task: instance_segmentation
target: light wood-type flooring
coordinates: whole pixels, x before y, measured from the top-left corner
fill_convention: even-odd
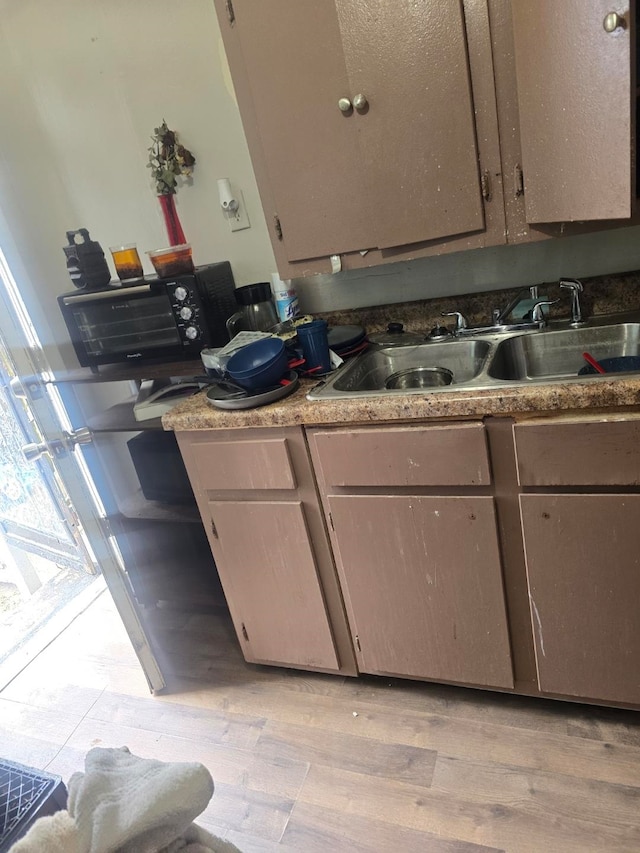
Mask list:
[[[640,718],[636,713],[520,698],[471,690],[369,677],[356,680],[244,665],[225,613],[189,615],[169,610],[158,612],[156,621],[172,672],[174,693],[152,698],[108,594],[104,593],[0,694],[0,756],[68,776],[83,765],[84,754],[93,746],[128,746],[135,754],[167,761],[201,760],[211,771],[217,788],[199,822],[248,853],[365,853],[479,853],[499,850],[514,853],[610,853],[640,851]]]

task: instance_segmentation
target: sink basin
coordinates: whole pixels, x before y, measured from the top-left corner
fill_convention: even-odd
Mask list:
[[[515,381],[532,380],[550,380],[576,377],[579,370],[586,365],[581,353],[588,351],[597,359],[640,354],[640,322],[603,326],[591,326],[575,329],[569,329],[512,337],[499,343],[488,368],[488,376],[494,379]]]
[[[490,344],[482,340],[458,340],[441,343],[431,343],[412,346],[390,347],[368,351],[345,367],[332,384],[336,392],[360,392],[383,391],[387,393],[394,393],[386,389],[386,383],[389,378],[400,371],[418,368],[445,368],[453,373],[453,385],[469,382],[481,373],[490,349]]]
[[[503,389],[507,383],[523,385],[534,383],[574,380],[592,382],[595,375],[577,375],[586,364],[581,354],[587,350],[598,360],[623,356],[640,356],[640,323],[635,312],[615,322],[614,315],[593,319],[589,325],[575,329],[565,327],[514,333],[505,339],[504,334],[480,334],[475,330],[479,337],[459,338],[446,341],[368,350],[311,390],[307,395],[309,400],[342,399],[358,396],[385,396],[395,394],[430,394],[444,392],[495,389]],[[453,382],[439,387],[408,388],[395,387],[392,375],[421,368],[443,368],[453,373]],[[610,377],[629,374],[611,373]]]

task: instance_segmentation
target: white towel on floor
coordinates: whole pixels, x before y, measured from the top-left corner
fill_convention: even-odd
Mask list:
[[[180,837],[207,805],[213,793],[213,782],[209,771],[200,763],[168,763],[136,757],[126,749],[93,748],[85,756],[85,772],[73,774],[69,783],[68,811],[74,819],[80,834],[81,849],[93,853],[156,853]]]
[[[205,809],[214,791],[210,773],[203,765],[195,763],[168,763],[136,757],[126,749],[94,748],[85,756],[85,772],[73,774],[69,783],[68,811],[37,821],[27,835],[11,848],[11,853],[135,853],[238,853],[236,846],[215,837],[191,822]]]
[[[73,818],[65,810],[38,820],[24,837],[10,848],[10,853],[87,853],[87,850],[80,847],[79,832]],[[192,824],[183,835],[158,853],[241,853],[236,846],[219,838]]]
[[[53,816],[43,817],[37,820],[26,835],[11,847],[9,853],[62,853],[84,853],[79,846],[79,834],[74,821],[66,810],[56,812]]]

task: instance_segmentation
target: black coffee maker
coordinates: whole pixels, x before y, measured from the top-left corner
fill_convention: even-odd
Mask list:
[[[98,289],[110,283],[111,275],[104,253],[99,243],[91,240],[87,229],[82,228],[76,231],[66,231],[68,245],[63,247],[66,257],[66,265],[72,281],[77,288],[84,288],[89,290]]]

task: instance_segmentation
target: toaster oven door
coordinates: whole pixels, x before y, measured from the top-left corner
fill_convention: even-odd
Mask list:
[[[178,355],[183,347],[170,302],[166,295],[149,293],[140,298],[100,299],[67,303],[66,308],[70,315],[77,340],[90,363],[104,363],[121,361],[142,356],[151,357]]]

